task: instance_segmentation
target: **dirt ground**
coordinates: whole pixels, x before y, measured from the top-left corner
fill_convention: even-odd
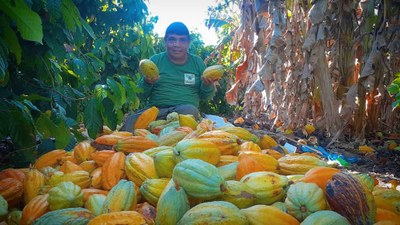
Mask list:
[[[357,173],[366,173],[375,177],[379,180],[380,185],[387,186],[392,182],[395,181],[400,184],[400,151],[390,150],[385,146],[386,141],[383,134],[382,138],[372,137],[373,136],[367,137],[369,141],[368,146],[372,147],[376,150],[373,153],[363,154],[358,151],[359,144],[353,142],[348,138],[339,139],[332,143],[330,143],[332,139],[317,131],[313,133],[318,141],[318,145],[324,148],[329,153],[336,153],[336,154],[351,158],[356,158],[358,162],[349,163],[349,165],[345,167],[337,163],[334,165],[346,171]],[[273,130],[264,128],[254,129],[254,125],[248,124],[246,125],[240,125],[260,137],[265,134],[269,135],[279,142],[282,147],[286,143],[297,145],[298,152],[301,152],[301,146],[296,143],[300,139],[305,139],[310,138],[305,136],[301,130],[294,131],[292,134],[285,134],[276,130]]]

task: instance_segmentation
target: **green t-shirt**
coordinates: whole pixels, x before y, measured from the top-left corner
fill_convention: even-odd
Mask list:
[[[143,77],[139,82],[139,87],[143,88],[144,92],[139,96],[142,101],[148,101],[147,107],[154,106],[164,108],[184,104],[191,104],[197,107],[199,106],[199,100],[203,99],[207,100],[212,98],[215,93],[214,85],[204,85],[201,79],[202,74],[206,67],[201,58],[189,53],[187,62],[183,65],[177,65],[171,62],[165,52],[154,55],[150,58],[157,66],[159,70],[160,78],[157,82],[152,85],[145,83]]]

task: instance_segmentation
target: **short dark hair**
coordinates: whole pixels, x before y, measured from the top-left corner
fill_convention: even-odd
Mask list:
[[[190,40],[190,36],[189,31],[187,27],[184,23],[180,22],[172,22],[167,28],[165,34],[165,39],[169,34],[182,35],[186,35]]]

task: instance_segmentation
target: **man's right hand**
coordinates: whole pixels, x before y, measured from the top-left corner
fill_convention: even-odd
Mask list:
[[[158,81],[160,77],[158,76],[154,78],[151,79],[145,76],[144,75],[144,80],[147,84],[152,85]]]

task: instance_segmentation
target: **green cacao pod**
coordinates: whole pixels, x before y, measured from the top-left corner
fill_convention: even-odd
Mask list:
[[[106,213],[113,212],[133,210],[136,208],[137,199],[136,198],[135,185],[132,181],[128,181],[124,179],[122,179],[109,191],[103,204],[102,209],[102,213]]]
[[[316,211],[323,210],[327,208],[326,200],[323,192],[321,188],[319,188],[315,183],[309,183],[299,182],[290,186],[285,200],[285,204],[290,215],[294,216],[297,220],[302,221],[308,216]]]
[[[187,194],[196,198],[205,199],[212,199],[222,195],[225,182],[223,178],[219,173],[217,168],[211,164],[198,159],[188,159],[181,162],[176,165],[173,171],[172,177],[175,183],[180,186],[184,188]]]
[[[71,182],[61,182],[56,186],[50,189],[48,193],[49,195],[47,199],[49,206],[50,210],[54,210],[66,208],[81,207],[82,207],[84,203],[83,200],[83,194],[80,187]]]
[[[328,225],[350,225],[349,221],[338,213],[334,211],[326,210],[322,210],[313,213],[308,216],[307,217],[301,224],[302,225],[321,225],[319,224]]]
[[[102,208],[106,198],[106,195],[100,194],[92,194],[94,195],[90,195],[88,199],[85,203],[85,208],[90,210],[93,214],[93,215],[97,216],[101,214]]]
[[[190,208],[190,205],[185,190],[178,185],[176,185],[172,179],[171,179],[160,196],[157,204],[156,225],[176,225],[177,223],[182,217]]]
[[[228,202],[222,201],[214,201],[212,202],[207,202],[201,203],[193,207],[185,213],[177,225],[198,225],[202,224],[213,225],[248,225],[249,223],[244,214],[233,204]]]
[[[8,204],[6,200],[0,195],[0,221],[3,221],[6,217],[8,213]]]
[[[161,178],[171,178],[172,176],[172,172],[176,164],[174,158],[174,154],[172,149],[168,149],[170,150],[166,150],[156,153],[153,158],[154,158],[154,164],[157,175]]]
[[[84,225],[88,224],[90,220],[94,218],[94,216],[88,209],[77,207],[79,208],[68,208],[56,210],[48,212],[33,222],[33,225],[65,225],[69,224],[78,225]]]
[[[234,162],[217,168],[221,176],[226,180],[235,180],[236,176],[237,166],[238,168],[238,162]]]

